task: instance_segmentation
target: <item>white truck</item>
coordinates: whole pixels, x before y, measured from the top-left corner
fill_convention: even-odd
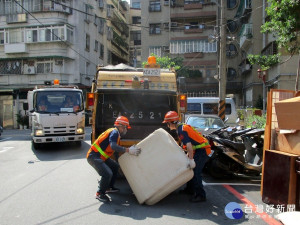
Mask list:
[[[43,143],[62,142],[74,142],[78,145],[81,145],[81,141],[85,139],[85,118],[83,92],[76,86],[66,86],[60,85],[58,80],[55,80],[53,85],[49,82],[42,86],[36,86],[33,91],[29,91],[27,97],[28,101],[29,119],[30,125],[32,129],[32,143],[35,149],[39,149]]]

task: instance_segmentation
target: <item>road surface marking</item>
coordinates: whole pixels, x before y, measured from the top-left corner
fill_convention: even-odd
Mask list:
[[[245,203],[247,205],[251,206],[251,207],[257,215],[261,217],[261,219],[265,221],[267,224],[272,225],[282,225],[282,223],[281,223],[275,219],[271,217],[266,213],[265,212],[261,213],[257,212],[257,208],[256,205],[249,200],[237,191],[232,187],[228,185],[222,185],[230,192],[241,201]]]
[[[13,147],[3,147],[3,149],[1,151],[0,149],[0,153],[3,153],[10,149],[15,148]]]
[[[245,183],[207,183],[203,181],[202,181],[204,186],[216,186],[214,185],[218,186],[216,185],[222,186],[226,185],[235,186],[233,185],[240,186],[261,186],[261,184]]]
[[[5,138],[0,140],[0,142],[5,141],[13,138],[11,137],[7,138]]]

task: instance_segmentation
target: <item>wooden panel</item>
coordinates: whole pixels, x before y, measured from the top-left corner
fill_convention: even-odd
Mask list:
[[[265,150],[265,162],[263,176],[264,178],[263,183],[262,196],[262,200],[264,203],[278,205],[296,204],[296,188],[297,176],[295,167],[297,156],[292,154],[271,150]]]
[[[286,90],[271,89],[267,97],[267,113],[265,131],[264,136],[263,159],[263,163],[262,174],[264,174],[265,161],[265,150],[268,149],[275,149],[275,140],[277,137],[276,133],[276,129],[278,129],[278,125],[276,113],[274,103],[282,100],[294,97],[296,91]],[[264,181],[264,175],[263,175],[261,179],[261,196],[262,194],[263,187]]]

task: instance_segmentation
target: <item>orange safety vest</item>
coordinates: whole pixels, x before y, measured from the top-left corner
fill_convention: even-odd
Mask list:
[[[114,150],[112,150],[110,145],[108,145],[106,149],[102,150],[100,146],[100,145],[105,139],[109,138],[110,133],[115,129],[118,129],[116,128],[110,128],[101,134],[92,145],[88,152],[86,157],[88,158],[89,155],[91,151],[98,152],[100,153],[101,159],[105,161],[107,159],[114,153]],[[118,145],[120,142],[120,137],[119,135],[117,142]]]
[[[199,143],[199,145],[193,145],[193,150],[195,151],[196,149],[205,148],[207,156],[211,154],[211,146],[209,144],[208,140],[199,132],[194,128],[191,126],[186,124],[182,124],[182,130],[187,132],[188,136],[195,141]]]

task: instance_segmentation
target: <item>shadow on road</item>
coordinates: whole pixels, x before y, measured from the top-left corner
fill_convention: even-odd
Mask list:
[[[117,185],[121,188],[121,192],[119,193],[110,194],[111,202],[107,203],[100,203],[99,211],[106,214],[128,217],[138,221],[146,221],[150,218],[155,219],[167,216],[174,217],[178,217],[191,220],[192,221],[202,221],[201,224],[203,224],[205,220],[209,223],[222,224],[239,224],[248,220],[245,218],[238,220],[232,220],[226,217],[224,213],[224,208],[228,202],[228,197],[232,198],[235,201],[241,203],[236,199],[221,186],[217,188],[224,193],[214,193],[215,191],[207,187],[208,197],[207,202],[195,203],[189,202],[190,195],[185,194],[181,194],[178,189],[153,206],[144,205],[140,205],[131,190],[126,180],[122,181],[123,182],[118,181]],[[169,222],[172,223],[176,222],[176,219]],[[218,198],[219,194],[221,198]]]
[[[48,143],[44,145],[42,145],[37,151],[32,145],[31,147],[32,151],[39,161],[51,161],[64,160],[81,159],[86,157],[86,154],[90,147],[90,145],[82,140],[81,146],[79,146],[72,142],[60,143]]]

